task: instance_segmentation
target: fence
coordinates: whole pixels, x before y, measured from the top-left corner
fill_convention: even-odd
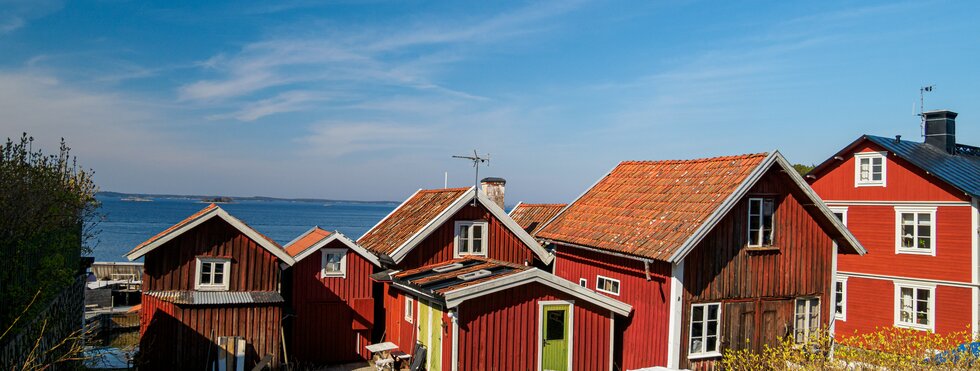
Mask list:
[[[24,326],[18,334],[12,335],[11,339],[0,345],[0,366],[3,370],[22,369],[32,352],[41,364],[60,358],[64,354],[49,350],[63,340],[68,338],[80,331],[84,321],[84,291],[85,275],[79,275],[71,285],[56,296],[28,325]],[[70,365],[54,365],[53,370],[70,368]]]

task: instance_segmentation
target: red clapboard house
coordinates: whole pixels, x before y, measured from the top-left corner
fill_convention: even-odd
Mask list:
[[[365,360],[370,356],[363,346],[370,344],[374,318],[373,282],[369,277],[380,264],[377,258],[341,233],[328,231],[314,227],[287,244],[284,249],[296,262],[288,269],[284,286],[288,288],[288,297],[295,317],[290,318],[288,352],[289,361],[302,364],[316,365]]]
[[[807,177],[813,188],[869,250],[866,257],[842,256],[838,262],[836,329],[841,334],[863,333],[891,326],[946,333],[978,328],[980,254],[978,250],[978,200],[980,196],[980,148],[957,144],[955,136],[955,111],[934,111],[925,113],[925,142],[868,135],[861,136],[815,168]]]
[[[417,342],[426,347],[425,370],[613,370],[612,353],[614,324],[630,313],[630,306],[618,300],[604,296],[536,268],[514,263],[478,257],[464,257],[413,269],[391,273],[385,283],[389,310],[387,318],[388,340],[403,348]]]
[[[711,368],[725,349],[757,349],[791,335],[803,343],[811,331],[830,323],[836,255],[833,240],[841,253],[862,254],[864,249],[778,152],[691,160],[667,161],[628,161],[619,164],[549,222],[536,235],[555,246],[554,274],[633,306],[632,316],[618,323],[614,359],[620,369],[633,370],[658,366],[699,369]]]
[[[200,211],[135,247],[126,257],[131,260],[144,258],[140,336],[140,367],[147,369],[206,369],[216,364],[219,357],[218,343],[225,344],[228,337],[237,337],[232,358],[240,366],[250,369],[261,359],[268,356],[274,368],[280,363],[280,323],[284,301],[279,291],[281,264],[292,264],[293,260],[280,246],[212,203]]]

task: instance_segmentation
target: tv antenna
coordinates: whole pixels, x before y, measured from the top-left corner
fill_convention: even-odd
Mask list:
[[[474,188],[475,192],[479,192],[479,167],[481,163],[485,164],[489,167],[490,155],[488,152],[485,157],[478,154],[477,150],[474,150],[472,156],[467,156],[453,155],[452,158],[471,160],[475,169]],[[476,203],[476,197],[474,197],[473,201],[474,207]]]
[[[920,117],[920,135],[925,138],[925,127],[924,104],[924,97],[925,93],[933,91],[935,85],[927,85],[929,86],[924,86],[920,88],[920,100],[919,113],[916,115]]]

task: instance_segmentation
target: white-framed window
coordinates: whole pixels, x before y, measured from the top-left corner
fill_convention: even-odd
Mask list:
[[[844,206],[830,206],[828,207],[835,217],[836,217],[840,220],[843,225],[847,226],[847,215],[848,207]]]
[[[580,278],[579,281],[580,286],[583,287],[588,287],[587,279],[583,278]]]
[[[847,279],[847,277],[839,276],[835,278],[834,304],[835,302],[834,311],[835,319],[839,320],[846,321]]]
[[[773,239],[774,207],[774,198],[749,198],[748,217],[749,221],[748,226],[748,246],[753,247],[771,246]]]
[[[454,240],[455,250],[455,257],[470,255],[487,256],[488,224],[486,221],[457,221],[455,224],[455,236]]]
[[[347,249],[341,248],[325,248],[321,250],[321,277],[337,277],[346,278],[346,261]]]
[[[866,186],[886,186],[886,159],[885,161],[886,152],[863,152],[854,154],[855,164],[855,187]]]
[[[935,325],[935,287],[916,284],[895,282],[895,327],[901,327],[922,330],[934,331]]]
[[[798,344],[804,344],[808,343],[812,334],[816,334],[820,326],[820,309],[819,298],[797,298],[795,302],[794,323],[794,341]]]
[[[415,307],[413,298],[405,296],[404,301],[404,317],[406,321],[410,323],[414,323],[414,311]]]
[[[719,347],[721,307],[721,303],[707,303],[703,304],[693,304],[691,310],[689,354],[689,358],[696,358],[720,356]]]
[[[223,258],[198,257],[196,260],[196,272],[195,289],[203,291],[227,291],[229,288],[230,259]]]
[[[618,280],[603,276],[597,274],[596,281],[596,290],[602,292],[618,296],[620,293],[620,281]]]
[[[936,255],[936,207],[895,207],[896,219],[896,253],[900,253]]]

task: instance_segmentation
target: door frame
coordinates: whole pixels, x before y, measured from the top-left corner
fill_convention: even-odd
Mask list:
[[[574,330],[574,300],[552,300],[548,301],[538,301],[538,308],[537,335],[536,339],[537,343],[537,370],[542,371],[543,367],[542,360],[543,360],[544,316],[544,307],[547,305],[567,305],[568,315],[568,324],[567,322],[568,331],[567,360],[568,370],[572,370],[574,346],[573,348]]]

